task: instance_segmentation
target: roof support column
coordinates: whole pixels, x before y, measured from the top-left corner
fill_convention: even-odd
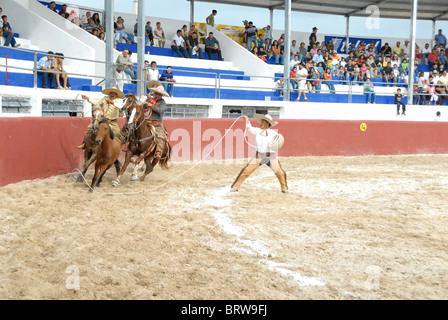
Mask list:
[[[408,105],[413,105],[413,98],[414,78],[414,73],[415,60],[416,46],[415,42],[416,34],[416,26],[417,14],[418,0],[412,0],[411,19],[410,41],[411,45],[409,75],[407,94],[408,94]]]
[[[114,32],[111,31],[114,30],[114,18],[113,20],[114,12],[114,1],[104,0],[105,14],[106,41],[105,68],[105,77],[106,75],[105,86],[107,88],[111,88],[113,80],[114,75],[113,70],[113,62],[114,44],[115,40],[114,35]]]
[[[190,26],[193,25],[194,25],[194,0],[190,0]]]
[[[290,60],[290,50],[291,40],[290,42],[291,34],[291,0],[285,0],[285,32],[284,55],[284,88],[286,86],[286,91],[283,96],[284,96],[283,101],[290,101],[290,96],[289,92],[290,84],[289,78],[290,74],[289,64]]]
[[[432,36],[431,45],[431,49],[434,48],[435,44],[436,26],[435,28],[436,20],[432,20]]]
[[[274,13],[274,9],[272,8],[269,9],[270,13],[270,21],[271,33],[273,29],[273,27]]]
[[[137,80],[139,80],[137,83],[137,92],[138,96],[144,95],[146,91],[146,70],[144,70],[145,52],[145,0],[138,0],[138,34],[137,39],[138,53]]]
[[[345,43],[346,41],[345,47],[345,51],[347,55],[349,52],[349,33],[350,21],[349,23],[350,17],[348,16],[346,16],[346,36]]]

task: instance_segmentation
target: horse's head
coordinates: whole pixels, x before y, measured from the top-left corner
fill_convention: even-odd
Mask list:
[[[110,126],[111,121],[107,118],[103,118],[99,123],[97,129],[96,137],[95,138],[95,143],[100,146],[102,142],[106,139],[108,134],[113,140],[113,134],[112,130]]]
[[[103,110],[99,108],[98,108],[93,111],[93,113],[92,128],[94,132],[96,132],[98,127],[99,122],[102,120],[103,120],[104,116]]]

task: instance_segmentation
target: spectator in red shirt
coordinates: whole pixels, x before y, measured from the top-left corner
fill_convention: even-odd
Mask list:
[[[439,59],[436,48],[435,50],[434,48],[430,54],[429,54],[427,58],[428,58],[428,63],[431,69],[436,62],[437,64]]]

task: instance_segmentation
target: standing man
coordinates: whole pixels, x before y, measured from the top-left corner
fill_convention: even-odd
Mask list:
[[[254,43],[254,46],[257,46],[257,36],[258,30],[256,26],[254,26],[252,21],[250,21],[247,28],[245,30],[244,35],[244,39],[247,44],[247,48],[250,52],[252,49],[252,43]]]
[[[205,39],[205,50],[208,55],[209,60],[211,60],[211,54],[213,53],[217,53],[218,55],[218,60],[221,61],[222,61],[222,56],[219,42],[216,39],[213,35],[213,32],[209,32],[209,37]],[[217,47],[214,45],[217,44]]]
[[[243,182],[260,166],[264,164],[270,167],[275,174],[280,183],[282,193],[288,193],[287,179],[286,174],[283,170],[277,157],[276,150],[272,149],[272,145],[279,137],[278,133],[271,129],[279,123],[272,120],[272,116],[268,115],[255,114],[255,118],[260,124],[260,128],[253,128],[247,116],[242,117],[246,122],[246,129],[251,133],[255,135],[256,143],[256,154],[241,171],[234,182],[231,187],[231,191],[234,192],[238,191]]]
[[[308,52],[310,51],[314,44],[316,44],[317,40],[317,38],[316,34],[318,30],[317,27],[313,27],[312,32],[309,37],[309,41]]]
[[[443,45],[443,48],[445,48],[447,43],[447,39],[446,38],[442,33],[442,29],[440,29],[439,28],[438,33],[435,37],[435,45],[438,46]]]
[[[113,132],[116,137],[120,137],[120,129],[117,122],[122,106],[122,101],[125,97],[124,93],[117,89],[113,88],[103,89],[102,93],[106,96],[100,100],[96,101],[92,101],[88,96],[82,95],[81,97],[86,100],[93,105],[92,114],[97,108],[102,109],[105,118],[112,120],[110,125]],[[92,122],[87,128],[85,137],[82,144],[76,147],[79,149],[85,149],[85,140],[88,134],[92,127]]]
[[[214,17],[216,16],[217,12],[217,10],[212,10],[212,12],[206,19],[206,24],[210,25],[214,27]]]

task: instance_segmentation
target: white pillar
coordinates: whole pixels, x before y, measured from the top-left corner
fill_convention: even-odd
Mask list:
[[[290,84],[289,78],[290,74],[289,65],[290,60],[291,32],[291,0],[285,0],[285,32],[284,55],[284,88],[286,86],[286,91],[283,96],[284,96],[283,101],[290,101],[290,96],[289,92]]]
[[[346,36],[345,43],[346,41],[345,51],[347,55],[349,52],[349,33],[350,21],[349,23],[350,17],[348,16],[346,16]]]
[[[111,79],[114,77],[113,64],[114,63],[113,58],[115,38],[114,37],[114,32],[111,30],[114,30],[114,1],[104,0],[105,14],[106,41],[106,53],[105,74],[106,78],[105,83],[105,87],[108,88],[112,87],[113,80]]]
[[[194,0],[190,0],[190,26],[193,25],[194,25]]]
[[[433,47],[434,49],[435,43],[436,28],[435,24],[436,26],[436,20],[432,20],[432,34],[431,47],[431,51]]]
[[[412,0],[411,19],[410,42],[411,44],[410,61],[409,80],[407,94],[408,92],[408,105],[413,105],[413,97],[414,77],[415,55],[416,49],[415,47],[416,29],[417,10],[418,6],[418,0]]]
[[[272,8],[269,9],[270,13],[270,21],[271,33],[273,29],[274,12],[274,9]]]
[[[143,69],[144,68],[145,54],[145,6],[145,0],[138,0],[138,33],[137,40],[138,50],[138,62],[137,71],[138,71],[137,80],[139,80],[137,83],[137,91],[138,97],[146,93],[145,88],[146,84],[144,80],[146,74]]]

